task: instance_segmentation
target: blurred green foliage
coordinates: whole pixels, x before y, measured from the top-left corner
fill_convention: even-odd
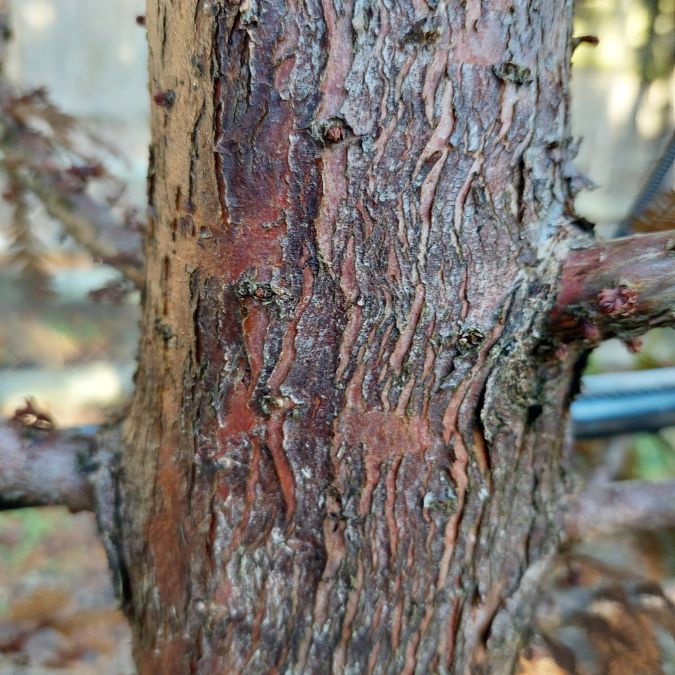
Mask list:
[[[675,451],[668,441],[662,436],[658,434],[637,434],[629,454],[628,463],[629,475],[625,477],[649,480],[663,480],[675,477]]]
[[[575,31],[577,35],[592,33],[602,27],[600,43],[596,49],[579,49],[574,62],[581,66],[588,66],[598,69],[630,69],[637,73],[641,79],[648,82],[671,77],[675,58],[675,3],[671,0],[583,0],[576,4]]]

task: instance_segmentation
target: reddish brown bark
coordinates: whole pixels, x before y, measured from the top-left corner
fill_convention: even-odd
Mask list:
[[[626,338],[644,333],[650,328],[672,324],[675,320],[675,232],[668,231],[647,235],[641,235],[608,241],[580,250],[572,250],[565,260],[558,299],[552,314],[552,329],[564,340],[575,341],[593,334],[593,340],[618,336]]]
[[[238,3],[150,0],[147,13],[153,110],[144,326],[136,393],[126,428],[127,448],[121,466],[119,545],[140,673],[509,672],[515,662],[539,575],[559,541],[559,504],[564,493],[566,400],[576,354],[556,355],[547,329],[556,294],[559,251],[587,236],[575,229],[570,190],[572,149],[567,121],[571,4],[560,0],[452,4],[257,0]]]

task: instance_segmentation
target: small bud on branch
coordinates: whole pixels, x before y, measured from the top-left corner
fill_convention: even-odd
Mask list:
[[[608,289],[602,289],[598,295],[598,307],[601,313],[611,316],[630,316],[635,310],[637,303],[638,296],[636,291],[626,287],[620,286],[619,287]]]
[[[675,325],[675,254],[668,245],[673,238],[673,231],[668,231],[645,235],[638,235],[599,243],[587,249],[571,251],[564,263],[557,301],[551,315],[551,330],[567,343],[579,340],[595,341],[616,336],[628,341],[654,327]]]

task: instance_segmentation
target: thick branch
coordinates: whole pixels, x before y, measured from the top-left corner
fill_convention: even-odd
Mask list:
[[[88,466],[93,448],[92,439],[73,431],[45,431],[24,427],[18,423],[11,422],[0,425],[0,509],[50,505],[66,505],[73,511],[93,510],[93,490],[88,477]]]
[[[594,341],[615,336],[629,338],[642,333],[651,328],[675,324],[675,230],[653,234],[633,236],[604,242],[587,249],[572,251],[565,262],[557,302],[551,316],[552,328],[568,342],[578,339]]]
[[[675,479],[659,482],[632,480],[593,485],[574,497],[569,503],[564,516],[564,529],[571,540],[584,539],[590,536],[630,530],[651,530],[675,527]]]

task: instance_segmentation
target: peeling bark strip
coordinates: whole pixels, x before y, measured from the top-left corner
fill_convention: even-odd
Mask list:
[[[236,3],[148,1],[151,92],[173,92],[172,104],[153,106],[144,326],[136,395],[126,429],[127,447],[121,471],[122,540],[140,673],[508,672],[515,660],[535,581],[557,540],[557,507],[562,494],[564,405],[575,354],[560,361],[542,348],[558,270],[553,252],[571,233],[570,142],[566,119],[571,1],[545,0],[534,7],[522,2],[383,2],[254,0]]]

